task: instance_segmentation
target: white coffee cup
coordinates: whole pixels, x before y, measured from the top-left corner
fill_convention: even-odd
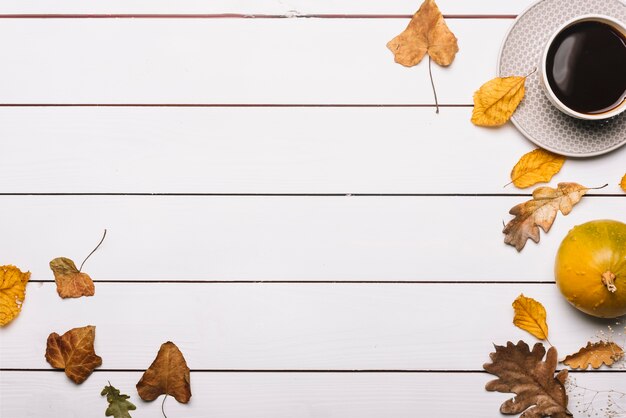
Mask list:
[[[575,118],[587,120],[601,120],[610,118],[615,116],[626,110],[626,99],[622,103],[611,109],[602,113],[592,114],[581,113],[566,106],[554,93],[549,83],[546,72],[547,60],[549,50],[555,39],[563,30],[575,24],[586,21],[595,21],[605,23],[626,36],[626,26],[621,22],[611,17],[597,14],[589,14],[576,17],[566,22],[559,27],[550,37],[541,56],[539,69],[540,73],[540,78],[543,89],[547,97],[555,107],[564,113]]]

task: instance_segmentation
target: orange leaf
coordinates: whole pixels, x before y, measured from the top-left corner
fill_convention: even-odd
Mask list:
[[[67,376],[76,383],[79,384],[86,380],[96,367],[99,367],[102,363],[101,357],[97,356],[94,349],[95,333],[95,326],[84,326],[86,327],[76,328],[70,330],[61,336],[56,333],[51,333],[48,338],[45,357],[47,361],[52,367],[57,368],[64,369]]]
[[[178,402],[185,403],[189,402],[191,396],[190,383],[190,371],[182,354],[176,345],[172,342],[168,341],[161,346],[156,358],[140,379],[136,386],[140,397],[146,401],[151,401],[164,394],[173,396]]]
[[[526,297],[521,293],[512,304],[515,313],[513,321],[514,325],[528,332],[540,340],[546,340],[548,337],[548,327],[546,321],[546,311],[542,304],[531,298]]]
[[[23,273],[20,269],[12,265],[0,266],[0,326],[5,326],[19,315],[25,296],[25,291],[26,285],[30,278],[30,272]]]
[[[450,65],[459,49],[456,38],[450,30],[434,0],[425,0],[413,17],[405,30],[386,45],[394,54],[396,63],[409,67],[416,65],[422,60],[426,53],[438,64],[442,66]]]
[[[576,353],[567,356],[563,361],[563,363],[575,369],[586,369],[590,364],[595,370],[604,364],[610,366],[622,358],[624,352],[622,348],[613,342],[608,342],[600,341],[595,343],[588,342],[586,346],[582,348]]]
[[[79,271],[72,260],[64,257],[58,257],[49,262],[54,275],[58,293],[61,298],[77,298],[83,296],[93,296],[95,292],[95,286],[90,276]]]
[[[621,180],[620,185],[620,186],[625,193],[626,191],[626,173]]]

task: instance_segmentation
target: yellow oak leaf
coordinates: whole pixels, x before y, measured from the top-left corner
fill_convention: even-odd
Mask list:
[[[452,62],[459,49],[455,35],[451,32],[434,0],[425,0],[413,17],[404,31],[387,43],[387,47],[391,50],[397,63],[409,67],[416,65],[422,60],[426,53],[438,64],[442,66],[449,66]]]
[[[626,174],[625,174],[622,179],[620,183],[620,186],[625,193],[626,191]]]
[[[559,172],[565,161],[565,157],[553,153],[542,149],[538,148],[522,156],[511,172],[511,179],[513,184],[519,188],[526,188],[541,182],[549,182],[553,176]]]
[[[588,342],[586,346],[582,348],[576,353],[566,356],[563,363],[575,369],[586,369],[590,364],[595,370],[604,364],[610,366],[623,357],[624,353],[623,349],[618,345],[612,342],[599,341],[595,343]]]
[[[526,297],[522,294],[515,299],[512,305],[515,313],[513,321],[514,325],[528,332],[540,340],[546,340],[548,337],[548,327],[546,321],[546,311],[541,303],[531,298]]]
[[[559,183],[556,189],[549,187],[539,187],[533,191],[533,199],[515,206],[508,212],[515,217],[506,224],[503,230],[505,237],[504,242],[515,247],[517,251],[521,251],[529,238],[538,243],[540,239],[539,227],[547,233],[552,225],[559,210],[564,215],[569,214],[574,206],[590,189],[576,183]]]
[[[475,93],[473,97],[474,103],[473,113],[471,119],[472,123],[478,126],[494,127],[503,125],[510,119],[525,95],[525,83],[527,76],[511,76],[509,77],[498,77],[491,80],[481,86]]]
[[[12,265],[0,266],[0,326],[5,326],[19,315],[25,296],[25,291],[26,285],[30,278],[30,272],[23,272],[18,268]]]

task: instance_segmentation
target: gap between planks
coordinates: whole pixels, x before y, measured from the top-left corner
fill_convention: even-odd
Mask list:
[[[0,14],[0,19],[291,19],[295,18],[336,19],[408,19],[412,17],[412,14],[300,14],[296,13],[288,14],[255,14],[233,13],[222,13],[218,14]],[[449,19],[514,19],[518,16],[514,14],[443,14],[444,18]]]

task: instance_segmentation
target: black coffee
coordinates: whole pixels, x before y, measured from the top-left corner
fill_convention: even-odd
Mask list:
[[[613,109],[626,99],[626,39],[623,34],[607,24],[595,21],[584,21],[573,25],[562,31],[555,39],[548,51],[546,67],[546,75],[552,90],[565,106],[580,113],[599,114]]]

